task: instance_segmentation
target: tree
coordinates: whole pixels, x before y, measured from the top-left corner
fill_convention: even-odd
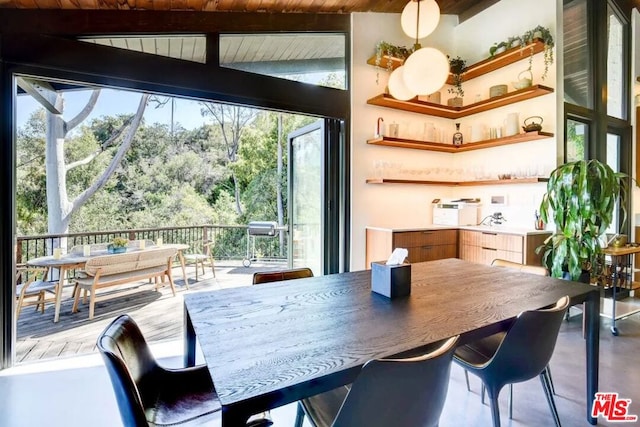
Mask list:
[[[253,109],[231,105],[203,102],[201,112],[204,117],[211,116],[219,127],[221,131],[221,137],[225,143],[227,158],[227,167],[237,162],[238,158],[238,151],[240,146],[242,135],[248,125],[254,120],[259,111]],[[234,188],[235,208],[238,216],[243,216],[243,211],[240,203],[241,193],[241,189],[235,171],[231,167],[231,176]]]
[[[47,110],[46,145],[45,149],[47,205],[48,219],[48,233],[53,234],[62,234],[67,233],[72,215],[80,209],[99,189],[103,187],[109,178],[115,171],[132,142],[136,131],[141,122],[147,104],[148,94],[142,94],[136,114],[130,117],[118,128],[112,130],[98,149],[81,159],[68,163],[65,154],[65,147],[67,134],[85,120],[95,106],[100,93],[99,89],[93,91],[86,105],[75,117],[68,121],[63,119],[64,105],[64,93],[55,91],[45,86],[39,91],[43,99],[36,98]],[[117,151],[106,168],[102,172],[90,185],[74,198],[70,200],[69,194],[67,190],[67,175],[72,170],[90,163],[104,152],[108,148],[117,144],[123,134],[124,136]]]

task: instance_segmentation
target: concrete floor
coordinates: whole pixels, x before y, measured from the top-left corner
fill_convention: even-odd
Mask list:
[[[49,362],[27,364],[0,373],[0,427],[47,426],[83,427],[87,425],[111,427],[121,425],[115,400],[107,374],[99,357],[95,355],[67,358]],[[621,336],[613,337],[609,331],[610,320],[602,318],[600,353],[600,391],[619,392],[620,397],[632,399],[631,413],[640,415],[640,369],[636,358],[640,350],[640,314],[617,322]],[[585,383],[585,356],[584,341],[581,336],[581,315],[574,310],[575,316],[563,324],[551,365],[557,394],[555,399],[563,426],[586,426]],[[467,392],[462,369],[453,365],[448,396],[440,423],[440,427],[491,426],[490,407],[479,403],[480,382],[471,376],[472,392]],[[514,385],[514,418],[510,421],[507,416],[507,394],[504,389],[500,399],[503,426],[550,426],[553,422],[539,380],[534,380]],[[169,366],[180,366],[183,343],[177,341],[153,345],[154,354]],[[275,426],[292,426],[295,418],[295,404],[272,410]],[[600,418],[599,425],[611,425]]]

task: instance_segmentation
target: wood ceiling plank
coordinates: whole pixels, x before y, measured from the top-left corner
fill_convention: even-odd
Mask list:
[[[408,0],[257,0],[99,0],[5,0],[0,3],[0,8],[54,9],[145,10],[181,10],[204,11],[251,12],[256,11],[274,13],[290,12],[303,13],[331,13],[336,14],[358,12],[373,12],[400,13]],[[459,15],[461,21],[475,15],[499,0],[438,0],[442,13]],[[636,5],[640,0],[635,0]]]

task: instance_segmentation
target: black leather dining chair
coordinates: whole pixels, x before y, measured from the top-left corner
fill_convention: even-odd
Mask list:
[[[497,258],[492,261],[491,265],[495,267],[501,267],[519,271],[524,273],[542,276],[549,276],[548,270],[543,266],[527,265],[507,260]],[[509,397],[508,401],[509,415],[509,419],[512,419],[513,409],[513,384],[509,384]],[[543,372],[550,384],[552,393],[555,394],[554,384],[552,379],[550,367],[547,365]],[[500,332],[494,336],[483,340],[486,342],[500,342],[504,337],[505,332]],[[467,390],[470,391],[468,371],[464,371]],[[481,400],[484,405],[485,388],[483,384],[481,392]]]
[[[219,423],[221,416],[221,406],[206,365],[177,369],[165,369],[157,363],[136,323],[127,315],[120,315],[99,335],[97,346],[105,362],[115,394],[123,424],[128,427],[157,426],[181,426],[200,425],[210,422]],[[265,418],[253,418],[245,425],[252,427],[265,427],[271,425],[271,421]]]
[[[491,409],[494,427],[500,427],[500,417],[498,405],[498,395],[505,385],[524,381],[539,376],[556,425],[560,426],[560,422],[548,378],[543,372],[553,353],[562,321],[569,304],[569,297],[565,295],[551,308],[524,312],[519,315],[506,333],[494,335],[460,347],[455,351],[454,361],[468,371],[476,375],[482,380],[491,401]]]
[[[421,356],[405,359],[382,359],[372,360],[366,363],[351,386],[345,386],[302,400],[296,420],[296,427],[301,427],[305,415],[309,419],[314,427],[339,427],[362,426],[372,427],[411,426],[434,427],[438,424],[447,394],[452,356],[458,340],[457,336],[447,340],[436,350]]]
[[[303,267],[305,268],[299,268],[274,271],[256,272],[253,276],[253,285],[259,284],[278,281],[289,280],[303,278],[314,277],[312,270],[309,268]]]

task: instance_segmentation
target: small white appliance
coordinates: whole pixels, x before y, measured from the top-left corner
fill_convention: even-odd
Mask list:
[[[477,199],[465,199],[461,200],[456,200],[449,202],[433,203],[433,224],[440,225],[477,225],[478,221],[478,206]]]

